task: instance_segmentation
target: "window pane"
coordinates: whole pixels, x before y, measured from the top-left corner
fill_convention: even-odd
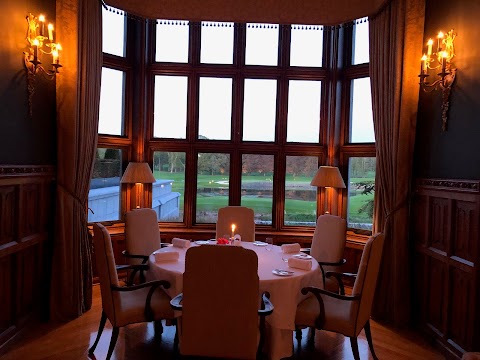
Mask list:
[[[316,218],[316,213],[317,187],[311,186],[310,183],[318,168],[318,158],[311,156],[286,156],[286,163],[285,199],[284,225],[305,226],[315,226]]]
[[[245,65],[269,65],[276,66],[278,61],[278,25],[264,24],[252,24],[248,23],[246,31],[246,46]]]
[[[253,209],[255,214],[255,224],[272,224],[273,190],[274,155],[243,154],[242,157],[242,169],[241,192],[241,205],[248,207]]]
[[[248,141],[275,141],[275,135],[276,103],[277,80],[251,79],[245,79],[244,96],[243,132],[243,140]]]
[[[216,223],[218,209],[228,205],[229,201],[229,177],[230,155],[222,153],[198,153],[197,186],[196,223]]]
[[[110,54],[125,57],[125,44],[126,22],[126,16],[109,11],[102,7],[102,12],[103,22],[102,26],[103,40],[103,52]]]
[[[287,142],[306,142],[319,143],[320,111],[321,81],[308,81],[290,80],[289,85],[287,125]]]
[[[120,220],[120,181],[122,174],[122,165],[121,167],[122,151],[119,149],[105,148],[97,148],[93,171],[88,198],[88,207],[93,211],[88,211],[88,222],[95,222],[116,220]]]
[[[199,103],[199,139],[228,140],[231,138],[231,120],[232,98],[232,79],[228,78],[208,78],[204,77],[200,78]]]
[[[369,62],[369,26],[367,21],[354,25],[353,30],[353,45],[352,43],[353,51],[353,57],[352,61],[354,65],[358,64],[367,63]]]
[[[375,186],[376,157],[353,157],[349,159],[348,204],[348,228],[372,230],[373,216],[373,206]]]
[[[155,61],[160,62],[169,62],[188,63],[189,32],[188,22],[163,20],[158,20],[156,27],[156,50]]]
[[[350,143],[368,143],[375,142],[372,108],[371,95],[370,78],[362,78],[358,79],[353,79],[351,87],[351,99],[350,122]]]
[[[185,152],[167,152],[155,151],[153,155],[153,173],[156,181],[153,185],[152,192],[152,207],[156,212],[158,221],[183,222],[184,204],[185,180],[185,160],[186,156]]]
[[[233,23],[211,22],[202,22],[201,33],[201,62],[204,63],[229,64],[233,64],[233,40],[234,30]]]
[[[102,72],[101,89],[99,111],[99,122],[98,131],[100,134],[119,135],[123,135],[124,133],[123,129],[124,111],[124,84],[125,72],[103,67]]]
[[[323,28],[319,26],[292,25],[291,34],[291,43],[290,66],[303,66],[318,67],[322,66],[323,42]]]
[[[154,111],[154,137],[165,138],[169,138],[186,139],[187,108],[187,89],[188,81],[187,77],[181,76],[155,76]]]

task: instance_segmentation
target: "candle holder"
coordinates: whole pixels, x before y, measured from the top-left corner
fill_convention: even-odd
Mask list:
[[[445,34],[441,31],[437,36],[437,50],[433,53],[433,39],[429,39],[427,43],[427,54],[424,54],[421,59],[421,70],[419,75],[420,81],[419,83],[422,90],[426,92],[431,92],[435,90],[442,90],[442,103],[441,107],[442,113],[442,131],[446,131],[447,127],[449,104],[451,89],[455,80],[457,69],[453,67],[452,60],[455,55],[454,50],[454,42],[456,35],[453,29]],[[439,77],[431,83],[427,81],[430,76],[429,72],[435,72],[439,70],[441,71],[435,75]]]

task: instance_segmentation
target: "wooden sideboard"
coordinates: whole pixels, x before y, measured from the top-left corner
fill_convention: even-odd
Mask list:
[[[448,357],[459,359],[464,351],[480,350],[480,344],[479,267],[480,181],[432,179],[418,179],[415,186],[412,214],[412,232],[414,239],[415,265],[414,279],[415,283],[414,294],[414,317],[423,331],[434,339]]]
[[[49,265],[49,258],[52,241],[52,232],[54,200],[54,168],[50,166],[0,166],[0,346],[20,329],[37,310],[41,310],[38,314],[48,315]]]

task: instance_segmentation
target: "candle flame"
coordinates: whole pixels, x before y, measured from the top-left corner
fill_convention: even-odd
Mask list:
[[[439,38],[443,38],[444,37],[444,33],[441,31],[440,31],[437,36]]]
[[[45,16],[42,14],[40,14],[38,19],[39,19],[40,22],[44,22],[45,20]]]
[[[431,39],[429,39],[427,43],[427,45],[433,45],[433,40]]]

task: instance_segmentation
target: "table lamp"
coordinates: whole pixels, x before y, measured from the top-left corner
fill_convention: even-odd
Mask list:
[[[320,166],[312,180],[311,183],[312,186],[322,187],[326,188],[326,192],[327,204],[324,204],[324,213],[329,214],[329,203],[327,193],[328,189],[333,188],[346,188],[345,184],[338,168],[339,167],[327,166]]]
[[[120,182],[123,184],[135,184],[135,192],[136,190],[135,198],[136,208],[140,208],[140,205],[142,197],[143,184],[151,184],[156,181],[150,168],[148,163],[142,162],[130,162],[127,167],[124,173]]]

